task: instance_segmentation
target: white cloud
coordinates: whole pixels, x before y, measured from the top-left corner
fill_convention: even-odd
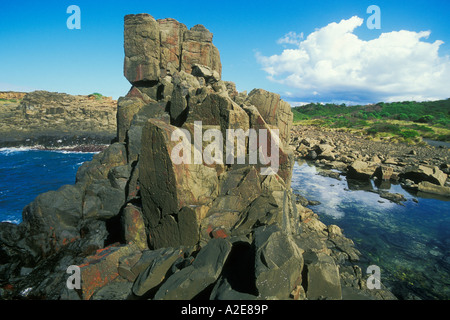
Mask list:
[[[277,43],[280,44],[288,44],[299,45],[304,36],[303,32],[302,31],[299,35],[295,32],[292,31],[288,33],[283,37],[277,40]]]
[[[382,33],[378,38],[367,41],[360,39],[352,32],[363,24],[363,19],[356,16],[349,19],[331,23],[311,33],[304,39],[292,31],[277,41],[280,44],[293,44],[297,47],[290,49],[284,49],[280,54],[267,57],[257,53],[257,60],[268,74],[268,79],[296,89],[291,91],[291,97],[305,101],[310,98],[314,101],[319,98],[331,101],[345,101],[366,102],[444,99],[450,97],[450,88],[447,83],[450,76],[450,56],[439,57],[438,51],[443,42],[438,40],[433,43],[422,41],[430,36],[430,31],[413,32],[405,30]]]

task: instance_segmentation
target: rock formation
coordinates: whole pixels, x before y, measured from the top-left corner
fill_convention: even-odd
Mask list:
[[[358,261],[358,252],[337,226],[324,226],[313,212],[297,203],[290,189],[293,161],[293,154],[288,145],[292,114],[288,104],[275,94],[258,89],[246,94],[237,92],[233,83],[221,81],[221,65],[218,50],[212,43],[212,35],[204,26],[196,25],[190,29],[173,19],[156,20],[147,14],[125,16],[125,51],[124,74],[132,85],[127,95],[117,101],[117,142],[85,164],[78,171],[75,184],[39,196],[23,211],[23,221],[20,225],[0,224],[2,296],[56,299],[178,299],[206,298],[215,299],[341,299],[346,297],[391,298],[387,291],[368,292],[359,268],[344,263]],[[193,156],[211,146],[207,133],[215,133],[214,140],[226,137],[228,130],[266,132],[253,141],[249,134],[244,143],[231,154],[224,149],[214,149],[214,159],[227,159],[223,161],[176,162],[172,154],[180,155],[180,145],[185,147],[183,157]],[[263,154],[276,145],[279,153],[277,170],[267,171],[267,159],[251,164],[251,149]],[[66,287],[67,269],[70,265],[78,266],[81,276],[81,286],[78,290]],[[194,140],[199,131],[203,139]]]
[[[109,144],[115,136],[116,124],[117,102],[108,97],[92,95],[86,96],[43,91],[36,91],[28,93],[18,93],[13,96],[11,92],[6,95],[19,97],[0,104],[0,146],[10,147],[17,146],[30,146],[39,145],[50,148],[55,148],[81,144]]]
[[[0,99],[9,100],[20,100],[28,93],[23,92],[7,91],[4,91],[0,92]]]

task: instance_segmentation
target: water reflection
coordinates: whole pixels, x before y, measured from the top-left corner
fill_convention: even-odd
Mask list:
[[[430,299],[450,299],[450,215],[450,202],[413,193],[403,189],[400,185],[380,182],[347,180],[343,176],[341,181],[317,174],[321,169],[307,162],[298,162],[294,167],[292,185],[294,191],[310,200],[318,200],[320,204],[312,208],[326,225],[336,224],[343,228],[346,235],[352,239],[363,254],[361,265],[378,264],[382,270],[382,280],[400,298],[411,299],[415,298]],[[377,192],[379,190],[402,194],[407,199],[402,206],[380,197]]]

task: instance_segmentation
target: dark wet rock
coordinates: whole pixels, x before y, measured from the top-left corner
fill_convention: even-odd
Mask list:
[[[151,263],[144,271],[140,273],[134,283],[132,288],[133,292],[136,296],[142,296],[148,293],[162,283],[171,267],[178,258],[182,254],[182,250],[169,248],[159,253]]]
[[[231,250],[232,245],[227,239],[211,239],[200,251],[197,255],[192,265],[182,269],[171,276],[165,281],[156,293],[154,297],[155,300],[191,299],[202,293],[206,289],[217,280],[222,270],[224,264]]]
[[[131,282],[116,278],[116,279],[112,281],[108,284],[102,287],[92,295],[91,300],[106,300],[110,301],[117,300],[125,300],[129,297],[129,293],[133,284],[132,282]]]
[[[319,175],[332,178],[334,179],[341,180],[340,175],[340,173],[335,171],[327,170],[322,170],[318,172]]]
[[[393,193],[381,191],[380,193],[379,191],[380,197],[381,197],[389,200],[396,203],[401,203],[407,200],[402,194],[397,193]]]

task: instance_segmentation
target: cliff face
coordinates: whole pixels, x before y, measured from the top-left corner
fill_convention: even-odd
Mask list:
[[[0,131],[1,137],[0,142],[1,146],[11,146],[41,144],[46,147],[59,147],[57,140],[64,140],[64,144],[74,144],[86,142],[87,137],[91,143],[109,143],[115,135],[116,129],[116,115],[117,111],[116,102],[110,98],[92,95],[88,96],[77,96],[61,93],[42,91],[35,91],[27,94],[19,93],[12,96],[10,92],[7,97],[14,96],[21,99],[15,101],[10,100],[0,103]]]
[[[125,75],[132,85],[128,95],[119,99],[117,109],[117,142],[80,167],[75,184],[39,196],[23,210],[23,221],[20,225],[0,224],[1,266],[2,285],[12,289],[4,296],[55,299],[189,299],[202,297],[216,299],[313,299],[321,298],[342,299],[342,294],[338,261],[358,260],[358,252],[337,227],[324,226],[312,212],[296,202],[289,186],[292,174],[293,154],[288,144],[292,115],[289,106],[276,94],[259,89],[246,94],[237,92],[233,83],[222,81],[219,55],[212,43],[212,35],[205,27],[198,25],[190,29],[172,19],[156,20],[146,14],[125,16]],[[233,152],[221,146],[230,131],[254,132],[258,135],[243,139],[243,144]],[[74,291],[66,286],[65,270],[71,264],[80,269],[81,287]],[[345,278],[358,296],[361,282],[355,269],[349,268]],[[273,169],[267,171],[269,165],[276,163]]]

